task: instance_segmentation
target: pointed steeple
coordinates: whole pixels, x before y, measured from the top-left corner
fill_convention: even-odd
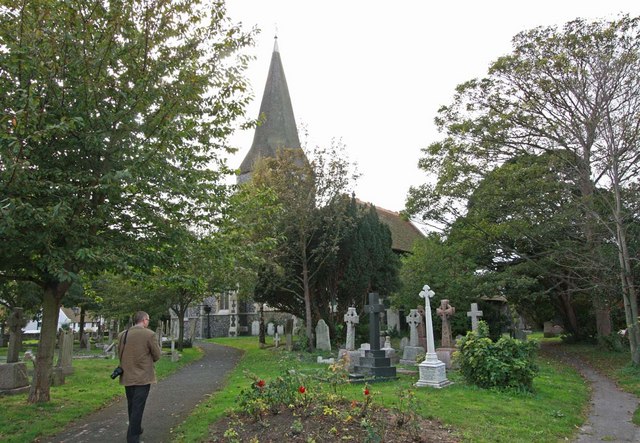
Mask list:
[[[259,158],[270,157],[275,157],[277,150],[282,148],[301,149],[298,133],[290,97],[282,64],[276,36],[268,75],[260,108],[260,120],[263,120],[262,124],[256,128],[252,145],[240,166],[240,175],[237,183],[248,182],[255,163]]]

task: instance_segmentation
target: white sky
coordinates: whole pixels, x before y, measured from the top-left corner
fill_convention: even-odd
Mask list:
[[[248,52],[256,57],[247,72],[255,98],[248,110],[248,117],[257,118],[276,34],[297,124],[306,126],[310,134],[309,145],[329,145],[332,138],[343,139],[350,161],[357,163],[361,177],[356,188],[358,198],[395,211],[403,210],[409,187],[425,183],[427,175],[416,166],[423,148],[441,138],[432,122],[439,107],[450,103],[456,86],[465,81],[485,75],[490,62],[511,51],[511,38],[518,32],[540,26],[562,24],[578,17],[590,19],[611,19],[621,12],[640,15],[640,0],[539,0],[535,1],[499,0],[418,1],[340,0],[309,1],[301,0],[227,0],[228,16],[248,29],[256,25],[262,31],[255,47]],[[253,135],[253,130],[240,132],[232,140],[239,151],[229,159],[229,166],[238,167],[251,146]]]

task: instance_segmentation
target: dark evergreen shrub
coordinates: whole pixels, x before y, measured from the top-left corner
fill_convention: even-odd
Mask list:
[[[503,337],[494,343],[488,336],[488,327],[486,323],[481,321],[477,332],[470,332],[458,342],[458,350],[455,354],[455,358],[466,381],[482,388],[512,388],[517,390],[532,391],[533,378],[538,374],[539,368],[535,362],[538,346],[537,342],[533,341],[525,342],[510,338]]]

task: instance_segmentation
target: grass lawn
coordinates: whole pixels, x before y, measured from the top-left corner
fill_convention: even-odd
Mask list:
[[[51,402],[39,405],[26,404],[27,394],[0,397],[0,405],[2,409],[0,416],[0,441],[21,443],[33,441],[37,437],[57,434],[69,423],[110,403],[119,397],[124,396],[124,388],[115,380],[111,380],[109,376],[117,364],[117,360],[95,358],[95,359],[73,359],[74,374],[66,376],[64,385],[50,388]],[[170,357],[164,355],[156,364],[156,371],[158,378],[163,378],[188,363],[200,358],[202,354],[201,350],[195,349],[185,349],[179,362],[172,363]],[[96,355],[102,351],[95,351]],[[6,356],[6,347],[3,352]]]
[[[444,389],[416,388],[412,385],[419,379],[418,375],[401,375],[397,381],[375,384],[371,386],[374,401],[389,407],[406,407],[399,404],[399,392],[414,391],[417,404],[413,408],[421,415],[428,418],[436,418],[458,430],[461,438],[469,442],[547,442],[562,441],[573,436],[578,426],[583,422],[589,398],[589,389],[581,377],[572,369],[539,357],[540,373],[534,383],[535,393],[502,392],[482,389],[466,385],[455,371],[450,371],[447,376],[456,383]],[[327,366],[315,363],[315,356],[285,352],[282,348],[258,349],[256,338],[246,338],[212,339],[217,343],[243,349],[245,353],[240,363],[229,376],[226,387],[200,404],[189,418],[174,431],[174,442],[197,442],[205,440],[209,432],[209,425],[227,414],[229,410],[237,408],[239,392],[250,387],[253,380],[246,375],[245,370],[268,382],[292,368],[302,372],[320,369],[330,373]],[[339,393],[348,399],[362,400],[362,385],[358,384],[339,385]]]

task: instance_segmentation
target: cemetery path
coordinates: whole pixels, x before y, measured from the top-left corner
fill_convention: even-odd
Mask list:
[[[640,428],[632,423],[633,414],[639,404],[638,398],[632,394],[620,390],[613,381],[599,373],[583,361],[574,356],[562,351],[562,346],[554,344],[545,344],[543,349],[564,363],[569,364],[578,370],[590,384],[592,390],[589,414],[585,423],[580,429],[574,443],[588,443],[605,441],[624,442],[640,442]]]
[[[152,443],[166,443],[171,441],[171,429],[183,422],[197,404],[207,395],[221,388],[228,372],[234,368],[242,355],[242,351],[212,343],[200,342],[196,344],[204,350],[204,356],[199,360],[184,367],[179,371],[151,386],[150,392],[145,409],[142,424],[144,431],[140,440]],[[127,406],[123,387],[123,397],[114,403],[69,425],[63,432],[55,436],[36,440],[45,443],[109,443],[126,441],[127,421]]]

